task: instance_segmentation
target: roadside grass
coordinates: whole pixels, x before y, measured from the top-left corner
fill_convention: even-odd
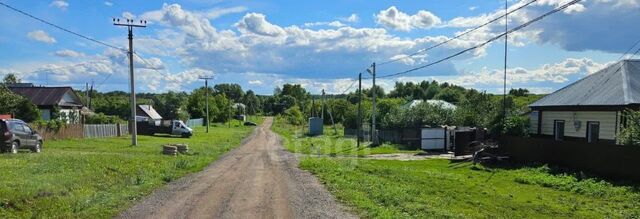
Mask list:
[[[160,187],[187,174],[199,171],[228,151],[238,146],[243,138],[250,134],[254,128],[234,125],[231,129],[225,124],[212,125],[208,134],[204,133],[205,127],[196,127],[194,136],[188,139],[165,136],[139,136],[139,146],[130,146],[130,137],[97,139],[84,139],[49,141],[45,142],[42,153],[38,154],[23,152],[15,155],[7,154],[0,154],[0,212],[0,218],[111,218],[132,205],[136,201]],[[173,157],[160,154],[162,150],[161,145],[168,143],[185,143],[189,145],[189,154]]]
[[[402,145],[394,144],[385,144],[375,147],[369,147],[370,142],[361,142],[361,147],[357,148],[357,143],[355,138],[348,138],[344,137],[344,127],[337,125],[337,133],[335,133],[332,126],[324,126],[324,135],[318,136],[309,136],[305,135],[302,126],[296,126],[289,124],[282,118],[278,117],[274,119],[274,124],[271,129],[281,136],[283,141],[283,145],[289,152],[313,155],[342,156],[363,156],[375,154],[408,153],[418,153],[420,150],[409,149]]]
[[[640,190],[638,185],[630,186],[615,185],[609,182],[593,178],[581,179],[580,174],[558,174],[547,167],[497,168],[474,167],[468,162],[455,163],[447,160],[437,159],[416,161],[375,160],[308,157],[302,160],[300,166],[316,175],[337,198],[365,218],[511,218],[640,218]]]

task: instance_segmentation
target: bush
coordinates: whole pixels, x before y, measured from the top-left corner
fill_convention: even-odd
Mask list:
[[[298,106],[294,106],[284,112],[284,116],[286,119],[288,123],[295,125],[302,125],[304,122],[304,117]]]
[[[524,137],[528,136],[529,124],[529,118],[524,116],[508,116],[505,120],[505,121],[503,129],[503,133],[508,135],[515,136],[519,136]]]
[[[87,117],[85,123],[88,124],[111,124],[124,123],[125,121],[116,116],[114,116],[106,115],[102,113],[98,113],[91,116]]]
[[[623,127],[618,136],[618,144],[627,145],[633,145],[637,146],[640,145],[640,111],[626,110],[624,113],[624,117],[626,121],[626,126]]]

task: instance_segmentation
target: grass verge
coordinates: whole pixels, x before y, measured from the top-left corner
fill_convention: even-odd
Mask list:
[[[535,168],[493,169],[472,166],[468,163],[453,163],[447,160],[402,161],[324,158],[306,158],[301,161],[300,166],[316,175],[339,200],[355,209],[361,216],[371,218],[508,218],[640,218],[640,192],[638,186],[618,186],[605,181],[591,178],[585,179],[569,174],[554,174],[545,166]]]
[[[24,152],[15,155],[7,154],[0,154],[0,218],[111,218],[157,188],[187,174],[199,171],[226,152],[238,146],[243,138],[252,132],[253,128],[234,125],[230,128],[226,125],[219,124],[211,127],[208,134],[204,132],[204,127],[196,127],[194,136],[188,139],[165,136],[139,136],[139,146],[134,147],[130,146],[130,138],[84,139],[52,141],[45,142],[43,153],[37,154]],[[185,143],[189,145],[190,154],[173,157],[161,154],[161,145],[168,143]]]
[[[296,153],[315,155],[342,156],[364,156],[374,154],[407,153],[416,153],[420,150],[409,149],[402,145],[394,144],[385,144],[375,147],[369,147],[369,142],[362,142],[360,148],[357,147],[356,139],[343,137],[344,129],[341,125],[337,125],[337,132],[335,132],[332,126],[325,126],[324,131],[325,134],[320,136],[309,136],[305,135],[302,126],[294,126],[287,123],[283,118],[274,118],[274,124],[271,129],[283,138],[283,145],[288,151]]]

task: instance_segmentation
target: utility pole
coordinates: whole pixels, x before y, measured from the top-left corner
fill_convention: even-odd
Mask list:
[[[361,103],[362,99],[361,94],[361,88],[362,82],[361,84],[362,77],[362,73],[359,73],[359,77],[358,94],[358,112],[357,114],[358,118],[356,122],[357,128],[357,146],[359,149],[361,138],[360,140],[362,122],[361,119],[362,115],[361,114]]]
[[[322,93],[321,100],[322,98],[321,109],[321,113],[320,117],[321,117],[323,124],[324,122],[324,111],[325,97],[325,93],[324,89],[322,89]]]
[[[506,97],[507,93],[506,89],[507,71],[507,65],[508,39],[507,35],[508,31],[508,18],[507,20],[508,12],[508,0],[505,0],[505,29],[504,56],[504,70],[503,91],[503,108],[501,125],[501,129],[504,129],[507,111],[506,108],[506,102],[507,104]]]
[[[376,131],[376,98],[377,94],[376,83],[376,63],[374,62],[371,67],[371,68],[366,70],[371,74],[372,74],[373,81],[372,92],[372,109],[373,107],[372,116],[372,134],[371,132],[372,139],[372,143],[374,146],[379,144],[378,143]]]
[[[146,21],[142,20],[139,21],[139,24],[132,19],[126,19],[125,18],[126,22],[121,24],[120,19],[113,18],[113,24],[117,26],[126,26],[128,29],[129,51],[128,52],[129,58],[130,64],[129,62],[130,72],[130,103],[131,107],[130,124],[132,140],[132,145],[135,146],[137,145],[137,136],[136,113],[136,109],[135,84],[134,68],[133,51],[133,27],[139,27],[143,28],[146,27]]]
[[[210,123],[209,116],[209,97],[208,80],[210,80],[214,78],[212,77],[199,77],[199,79],[204,80],[205,80],[206,98],[206,133],[209,133],[209,121]]]

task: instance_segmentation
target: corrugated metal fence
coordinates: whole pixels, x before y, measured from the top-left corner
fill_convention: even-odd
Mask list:
[[[187,120],[186,125],[189,127],[204,126],[204,119],[202,118],[199,118],[195,119],[191,119]]]
[[[129,133],[129,129],[127,124],[84,124],[84,138],[100,138],[113,137],[125,135]]]

